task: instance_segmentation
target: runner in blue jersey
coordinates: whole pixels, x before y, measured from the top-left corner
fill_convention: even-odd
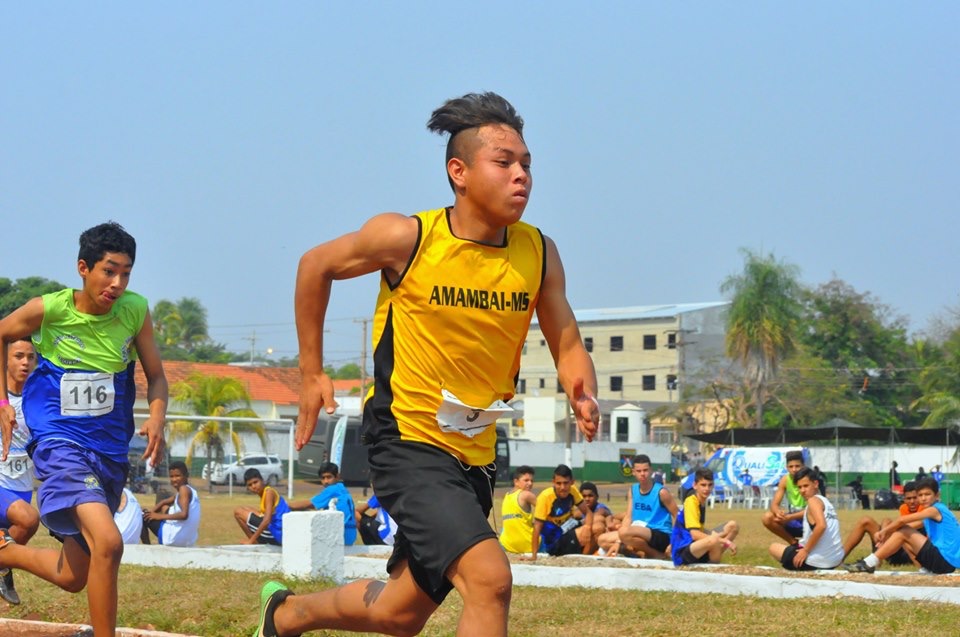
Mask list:
[[[163,430],[169,390],[155,341],[146,298],[126,290],[136,255],[136,241],[118,224],[111,222],[92,227],[81,234],[77,269],[83,283],[81,290],[67,289],[32,299],[0,321],[0,343],[4,350],[15,340],[31,335],[38,352],[38,365],[23,387],[23,417],[33,436],[29,449],[40,485],[37,495],[42,523],[64,543],[61,549],[22,547],[6,530],[0,530],[0,567],[20,568],[74,593],[86,587],[94,637],[113,637],[117,623],[117,576],[123,549],[122,538],[113,519],[127,478],[129,442],[134,432],[133,406],[135,401],[134,366],[138,358],[148,381],[147,395],[150,413],[139,432],[148,438],[144,457],[159,465],[164,446]],[[18,420],[12,406],[0,405],[0,426],[3,442],[1,462],[7,459]],[[6,392],[5,372],[1,374],[0,396]],[[6,367],[6,356],[0,356],[0,364]]]

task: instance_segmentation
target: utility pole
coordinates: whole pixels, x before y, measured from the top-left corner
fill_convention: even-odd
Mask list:
[[[361,375],[361,389],[360,387],[361,402],[366,392],[367,376],[366,372],[367,346],[368,341],[367,336],[367,326],[371,319],[364,318],[362,319],[354,319],[354,323],[362,323],[361,355],[359,367]]]
[[[254,328],[251,337],[242,337],[246,340],[250,340],[251,344],[249,359],[250,366],[252,366],[254,362],[256,338],[256,333]]]

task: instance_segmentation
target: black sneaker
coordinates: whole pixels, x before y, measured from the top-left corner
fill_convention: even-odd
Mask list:
[[[868,566],[864,560],[859,560],[851,564],[844,564],[842,565],[845,570],[852,573],[875,573],[875,567]]]
[[[21,601],[14,585],[13,573],[11,569],[7,568],[0,572],[0,597],[12,605],[19,605]]]
[[[262,587],[261,594],[260,615],[258,628],[252,637],[278,637],[273,618],[276,608],[288,597],[294,593],[281,583],[273,581],[269,581]]]

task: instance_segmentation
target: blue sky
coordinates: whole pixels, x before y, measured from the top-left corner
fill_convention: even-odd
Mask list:
[[[957,210],[960,157],[960,57],[957,34],[960,10],[955,3],[658,3],[488,2],[477,5],[441,3],[137,3],[4,3],[0,11],[0,201],[6,232],[0,277],[40,275],[74,285],[77,235],[106,218],[120,221],[138,238],[139,254],[131,287],[154,301],[198,296],[208,309],[212,336],[235,351],[247,351],[256,330],[256,349],[295,354],[292,299],[296,265],[301,253],[383,211],[415,212],[452,203],[443,168],[444,141],[424,129],[429,113],[446,98],[491,89],[510,99],[526,120],[536,182],[525,217],[556,241],[564,261],[571,305],[582,308],[720,300],[721,280],[742,270],[741,246],[799,266],[803,283],[815,286],[836,276],[908,316],[913,330],[923,330],[931,316],[958,304]],[[356,358],[360,348],[359,318],[372,316],[377,278],[336,284],[328,320],[327,360],[338,365]]]

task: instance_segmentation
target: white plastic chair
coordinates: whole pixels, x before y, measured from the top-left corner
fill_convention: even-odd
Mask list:
[[[727,508],[729,509],[733,508],[734,504],[742,499],[743,495],[743,491],[739,483],[734,483],[729,485],[724,489],[726,498]]]
[[[771,503],[774,492],[774,487],[771,485],[765,485],[760,488],[760,493],[759,504],[760,508],[765,509],[769,508]]]
[[[760,498],[760,488],[754,484],[749,486],[744,486],[743,497],[743,507],[751,510]]]

